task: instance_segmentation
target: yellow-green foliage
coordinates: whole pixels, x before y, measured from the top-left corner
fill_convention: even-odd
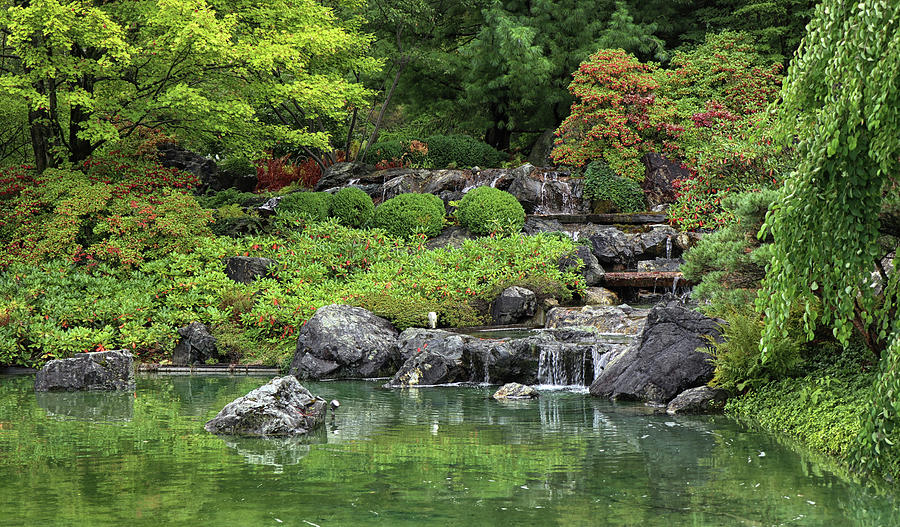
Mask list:
[[[384,202],[375,209],[373,224],[393,236],[408,238],[421,234],[427,237],[434,237],[442,231],[445,214],[444,202],[437,195],[429,194],[405,193],[394,197]]]

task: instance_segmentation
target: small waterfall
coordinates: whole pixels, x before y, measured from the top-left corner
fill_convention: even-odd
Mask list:
[[[672,245],[672,237],[668,236],[666,240],[666,259],[669,260],[671,259]]]
[[[676,292],[678,284],[680,277],[676,275],[673,279],[672,292],[673,296]]]
[[[360,181],[360,179],[358,178],[353,178],[348,181],[346,186],[350,187],[353,186],[357,185]]]
[[[483,364],[484,368],[484,372],[483,383],[486,384],[490,384],[489,364],[487,360],[484,360]]]
[[[502,177],[502,172],[501,174],[494,177],[490,184],[491,187],[496,188],[496,185]]]
[[[602,352],[596,349],[592,350],[593,380],[596,380],[609,363],[614,354],[613,350]]]
[[[540,353],[538,371],[538,381],[540,384],[561,386],[562,385],[567,385],[567,377],[559,349],[549,349],[543,348]]]

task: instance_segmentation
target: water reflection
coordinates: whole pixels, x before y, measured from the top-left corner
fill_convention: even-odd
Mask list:
[[[100,422],[130,421],[133,419],[134,393],[77,391],[79,392],[36,392],[35,397],[37,404],[46,411],[47,416],[55,419]]]
[[[327,442],[327,433],[321,428],[306,436],[296,437],[248,438],[232,436],[220,436],[226,445],[251,465],[264,465],[274,467],[276,473],[282,473],[285,466],[296,465],[310,453],[311,444],[322,444]]]

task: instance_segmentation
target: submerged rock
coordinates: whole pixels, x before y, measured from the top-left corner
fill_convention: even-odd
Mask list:
[[[539,395],[537,391],[533,387],[516,383],[507,383],[495,392],[492,397],[495,399],[526,399],[537,398]]]
[[[669,402],[666,410],[668,414],[699,413],[704,413],[721,412],[728,398],[728,393],[724,390],[712,388],[708,386],[702,386],[685,390]]]
[[[213,419],[206,423],[205,428],[210,433],[244,436],[278,436],[307,434],[324,423],[327,410],[327,404],[324,399],[312,395],[294,376],[288,375],[273,380],[226,405]]]
[[[34,387],[36,391],[112,390],[133,390],[135,386],[133,368],[133,355],[125,350],[106,351],[75,354],[72,358],[49,361],[36,375]]]
[[[173,365],[182,366],[190,365],[196,363],[204,363],[210,359],[218,360],[219,354],[216,345],[216,340],[205,325],[199,322],[194,322],[177,330],[181,338],[174,349],[172,361]]]
[[[668,300],[657,305],[651,310],[645,327],[636,346],[620,356],[605,369],[590,387],[591,394],[619,399],[637,400],[666,404],[686,389],[704,385],[712,378],[713,368],[709,354],[702,351],[710,346],[708,338],[721,339],[720,330],[721,320],[709,318],[683,305],[676,300]]]
[[[317,379],[326,378],[364,378],[391,375],[400,362],[395,345],[398,333],[391,323],[362,308],[337,304],[320,307],[299,332],[295,354],[289,372],[299,378]]]

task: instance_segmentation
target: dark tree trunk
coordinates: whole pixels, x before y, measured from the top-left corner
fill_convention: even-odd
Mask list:
[[[511,134],[511,130],[498,126],[496,123],[494,126],[488,129],[485,135],[485,142],[500,151],[508,151],[510,146]]]
[[[90,117],[90,113],[84,107],[77,105],[72,105],[70,113],[69,132],[70,161],[78,165],[91,155],[95,147],[88,139],[79,138],[78,133],[81,129],[81,124],[87,122]],[[79,87],[89,93],[93,93],[94,82],[92,76],[84,76],[78,83]]]

